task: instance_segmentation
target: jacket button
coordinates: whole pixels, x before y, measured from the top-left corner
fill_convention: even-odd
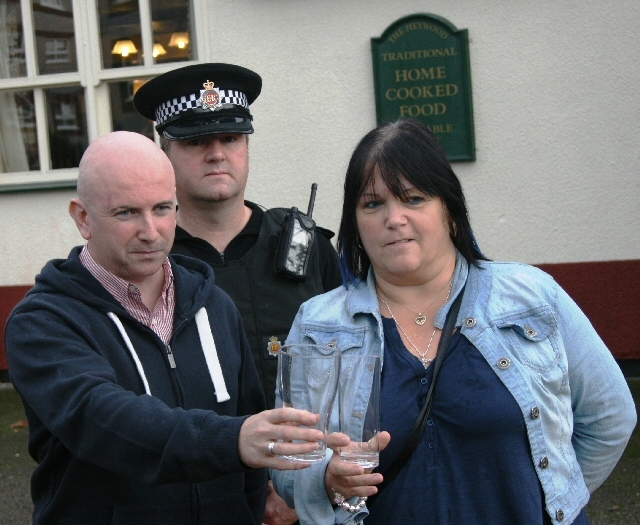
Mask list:
[[[565,516],[564,513],[565,512],[561,509],[558,509],[556,512],[556,517],[558,521],[563,521]]]
[[[531,416],[534,420],[535,419],[539,418],[540,414],[540,412],[539,407],[535,406],[531,409]]]
[[[471,328],[475,326],[477,322],[475,318],[471,317],[464,319],[464,326],[468,328]]]
[[[509,368],[511,365],[511,360],[507,357],[503,357],[498,360],[497,365],[501,370],[505,370]]]
[[[336,348],[337,346],[336,342],[332,342],[334,341],[327,343],[326,347],[327,346],[329,348]]]
[[[525,330],[526,336],[530,339],[534,339],[537,335],[537,331],[528,325],[525,325]]]
[[[539,464],[540,468],[545,469],[548,467],[549,463],[548,457],[545,456],[541,458]]]

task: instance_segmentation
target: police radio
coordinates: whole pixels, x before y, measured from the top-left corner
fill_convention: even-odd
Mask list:
[[[308,265],[315,234],[316,224],[311,218],[313,210],[317,188],[317,183],[312,183],[311,192],[307,214],[303,214],[294,206],[285,216],[276,252],[275,269],[276,273],[301,282],[306,279]]]

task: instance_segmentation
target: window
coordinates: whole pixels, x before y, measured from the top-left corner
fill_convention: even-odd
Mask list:
[[[77,168],[83,152],[92,140],[113,130],[130,130],[154,138],[153,124],[135,111],[132,101],[135,90],[147,79],[168,70],[166,63],[196,60],[194,0],[0,0],[0,192],[46,187],[73,187],[77,178]],[[86,44],[78,48],[78,41]]]
[[[40,5],[44,6],[42,7],[47,7],[60,10],[65,10],[65,6],[63,4],[62,0],[40,0]]]
[[[65,63],[69,62],[69,39],[64,39],[52,38],[46,40],[45,53],[45,60],[46,64],[61,63]]]
[[[74,22],[74,14],[70,0],[60,0],[54,4],[46,3],[33,3],[33,31],[35,39],[35,50],[37,57],[37,73],[41,75],[78,71],[78,64],[76,58]]]

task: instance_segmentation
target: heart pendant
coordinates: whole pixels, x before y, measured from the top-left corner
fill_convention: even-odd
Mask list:
[[[427,320],[427,317],[421,314],[422,315],[418,315],[415,319],[415,323],[419,325],[424,325]]]

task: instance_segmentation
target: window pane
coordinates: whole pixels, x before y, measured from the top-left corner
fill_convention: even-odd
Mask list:
[[[37,0],[40,5],[51,8],[63,10],[65,9],[64,4],[64,0]]]
[[[154,141],[153,127],[153,123],[138,113],[133,106],[133,96],[135,92],[145,81],[125,81],[109,83],[112,119],[112,129],[115,131],[130,131],[142,134]]]
[[[83,87],[65,87],[63,88],[50,88],[45,90],[45,96],[47,104],[47,118],[49,129],[49,135],[51,162],[51,169],[78,167],[81,156],[88,145],[88,140],[84,94]]]
[[[36,126],[33,91],[18,91],[14,92],[0,92],[0,172],[4,173],[39,170],[38,148]]]
[[[154,38],[154,53],[155,63],[191,60],[196,58],[192,42],[194,36],[190,24],[190,0],[151,0],[153,34]]]
[[[38,59],[38,74],[47,74],[77,71],[77,65],[72,4],[71,0],[32,0],[33,15],[36,41],[36,48]]]
[[[103,64],[103,68],[114,68],[142,64],[142,49],[139,6],[137,0],[98,0],[98,4]]]
[[[23,30],[20,6],[20,0],[3,0],[0,3],[0,78],[10,78],[26,76],[26,66],[23,35]]]

